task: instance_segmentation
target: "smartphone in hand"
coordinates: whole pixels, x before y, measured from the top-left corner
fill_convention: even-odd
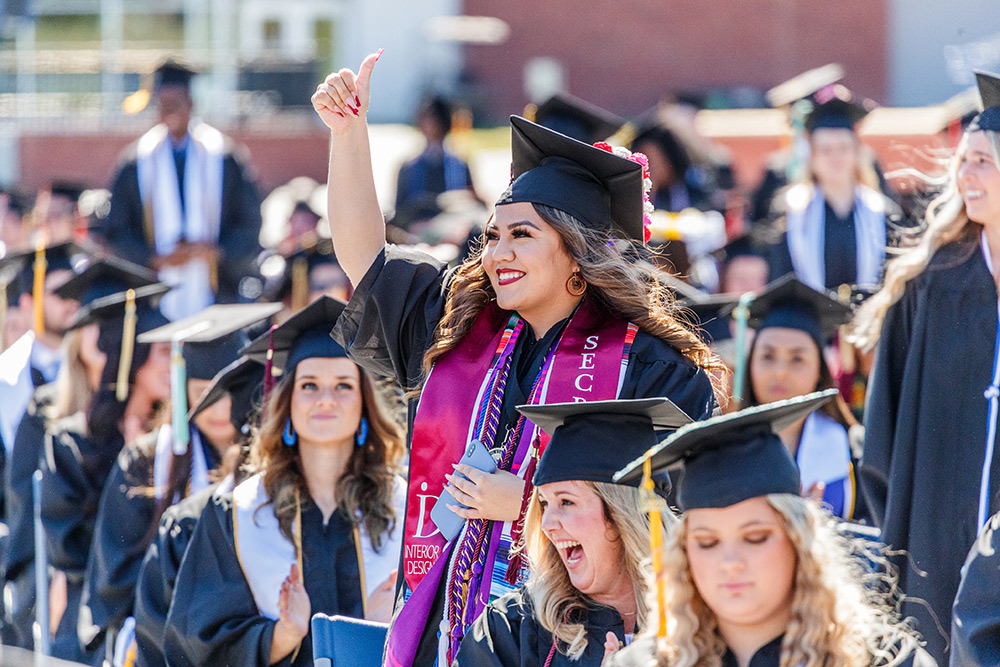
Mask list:
[[[430,513],[430,517],[447,541],[452,541],[460,532],[466,519],[459,516],[447,507],[448,504],[461,505],[445,488],[440,495]],[[471,466],[483,472],[491,474],[497,470],[496,463],[486,446],[479,439],[474,439],[469,444],[459,463]]]

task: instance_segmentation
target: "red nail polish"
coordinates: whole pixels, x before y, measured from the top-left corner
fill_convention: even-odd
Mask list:
[[[360,109],[360,100],[358,95],[356,95],[354,96],[355,106]]]
[[[355,109],[352,109],[352,111],[356,117],[360,117],[359,111]]]
[[[376,53],[376,62],[382,54],[384,50],[385,49],[380,48]]]
[[[356,109],[349,103],[346,104],[347,107],[351,112],[356,114],[357,113],[357,109]]]

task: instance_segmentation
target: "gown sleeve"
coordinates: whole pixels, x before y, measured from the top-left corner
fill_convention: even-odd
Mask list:
[[[231,493],[211,498],[197,525],[180,566],[164,634],[164,656],[168,664],[177,666],[232,665],[267,667],[270,661],[270,651],[275,622],[260,614],[239,563],[234,544]],[[277,664],[289,665],[291,656]]]
[[[636,398],[667,397],[694,420],[702,420],[711,416],[718,407],[711,382],[707,374],[685,358],[667,343],[640,331],[635,338],[620,395],[623,399]]]
[[[389,245],[376,258],[363,279],[358,284],[347,308],[339,319],[333,331],[334,338],[347,348],[352,359],[368,371],[379,376],[393,378],[406,390],[420,385],[423,354],[429,346],[438,323],[443,315],[448,277],[443,265],[424,253]]]
[[[537,626],[530,620],[530,613],[518,590],[497,600],[486,608],[467,633],[453,662],[453,667],[507,667],[523,666],[542,667],[548,653],[539,657]]]
[[[136,161],[133,148],[129,158],[120,162],[111,186],[111,206],[101,229],[105,241],[113,250],[116,255],[144,266],[149,265],[153,252],[145,236],[142,205],[140,196]]]
[[[1000,592],[1000,552],[1000,513],[992,517],[971,549],[963,569],[963,574],[953,608],[950,665],[1000,665]]]
[[[876,525],[881,527],[884,523],[888,489],[888,477],[892,459],[903,372],[907,357],[917,297],[917,284],[911,283],[900,300],[889,309],[884,322],[869,383],[865,411],[865,447],[858,469],[858,479],[868,511]]]
[[[86,574],[78,629],[83,646],[93,646],[101,641],[109,630],[117,631],[132,612],[135,586],[156,509],[156,500],[149,492],[152,486],[151,473],[152,457],[141,453],[138,446],[131,446],[122,450],[102,492]]]
[[[4,580],[16,579],[34,559],[34,532],[32,476],[39,466],[39,460],[44,450],[45,434],[45,420],[43,415],[33,410],[30,404],[28,410],[18,426],[12,452],[4,468],[5,483],[4,488],[6,516],[10,537],[4,557]]]
[[[163,654],[163,639],[167,616],[180,564],[200,515],[210,497],[217,489],[213,486],[185,499],[165,512],[159,524],[157,533],[147,550],[140,568],[134,604],[134,616],[136,624],[137,667],[165,667],[166,663]]]

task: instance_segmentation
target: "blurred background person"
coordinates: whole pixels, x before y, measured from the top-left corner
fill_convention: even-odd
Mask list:
[[[213,303],[233,303],[241,300],[240,284],[246,277],[254,275],[254,260],[259,252],[258,237],[261,223],[260,200],[244,159],[224,134],[194,118],[190,86],[194,71],[170,60],[157,68],[154,94],[160,121],[124,153],[112,186],[111,208],[102,230],[105,241],[122,257],[158,270],[161,280],[175,288],[163,299],[163,311],[171,320],[186,317]]]

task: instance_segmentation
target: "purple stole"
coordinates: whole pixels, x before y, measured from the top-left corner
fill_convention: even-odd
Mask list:
[[[445,483],[444,473],[450,473],[471,440],[478,438],[499,456],[498,467],[523,476],[532,443],[537,440],[542,451],[550,438],[522,417],[506,443],[497,428],[513,350],[525,323],[516,315],[489,304],[457,346],[437,360],[422,390],[412,432],[410,466],[403,549],[403,573],[410,595],[395,620],[388,641],[387,664],[396,667],[411,667],[432,610],[435,595],[444,577],[447,587],[440,656],[450,662],[464,633],[489,602],[510,589],[505,584],[512,523],[470,520],[452,543],[446,543],[428,515]],[[627,367],[629,350],[638,330],[635,325],[608,317],[585,297],[544,362],[529,399],[532,404],[616,399]]]

